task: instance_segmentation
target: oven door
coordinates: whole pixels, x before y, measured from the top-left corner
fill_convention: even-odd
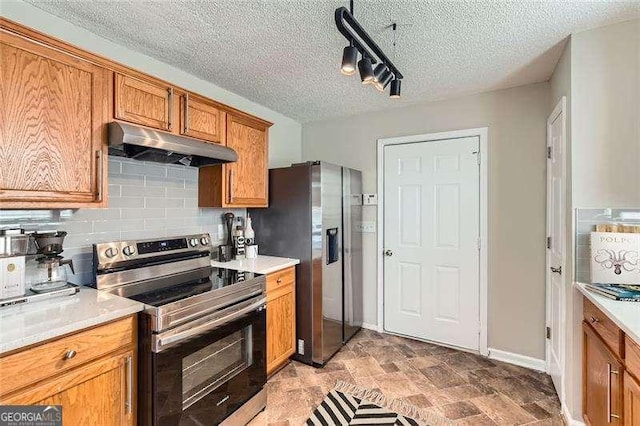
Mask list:
[[[152,341],[152,383],[153,417],[155,425],[210,425],[219,423],[262,389],[266,381],[266,321],[265,298],[261,296],[240,303],[175,329],[153,336]]]

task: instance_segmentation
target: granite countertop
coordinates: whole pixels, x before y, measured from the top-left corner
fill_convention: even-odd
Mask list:
[[[300,263],[299,259],[286,258],[270,256],[259,255],[254,259],[233,260],[228,262],[220,262],[213,259],[211,263],[213,267],[225,268],[235,270],[239,270],[263,274],[269,274]]]
[[[640,302],[619,301],[607,298],[591,292],[586,288],[584,283],[574,283],[575,287],[590,301],[606,315],[621,329],[631,338],[636,342],[640,344]]]
[[[143,310],[144,304],[96,290],[88,287],[81,287],[79,292],[73,295],[62,296],[42,301],[0,308],[0,354],[22,348],[31,345],[134,314]]]

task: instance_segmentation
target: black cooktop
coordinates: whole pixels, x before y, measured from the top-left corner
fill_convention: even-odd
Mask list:
[[[211,268],[211,273],[209,277],[198,280],[163,288],[140,294],[126,296],[130,299],[155,307],[161,306],[203,293],[220,289],[254,278],[261,276],[261,274],[243,271],[239,271],[222,268]]]

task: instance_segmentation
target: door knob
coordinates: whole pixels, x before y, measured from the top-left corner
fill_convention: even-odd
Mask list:
[[[391,250],[385,250],[384,255],[390,257],[394,254],[393,253]]]
[[[553,273],[557,273],[561,275],[562,275],[562,268],[561,266],[556,268],[554,267],[550,267],[551,272]]]

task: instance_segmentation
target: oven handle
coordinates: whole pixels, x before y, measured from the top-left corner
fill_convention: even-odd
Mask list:
[[[223,317],[215,319],[211,321],[172,335],[166,337],[156,336],[154,347],[154,352],[160,352],[169,347],[181,341],[214,329],[224,325],[252,311],[260,311],[266,308],[266,298],[262,296],[259,300],[249,305],[239,309]]]

